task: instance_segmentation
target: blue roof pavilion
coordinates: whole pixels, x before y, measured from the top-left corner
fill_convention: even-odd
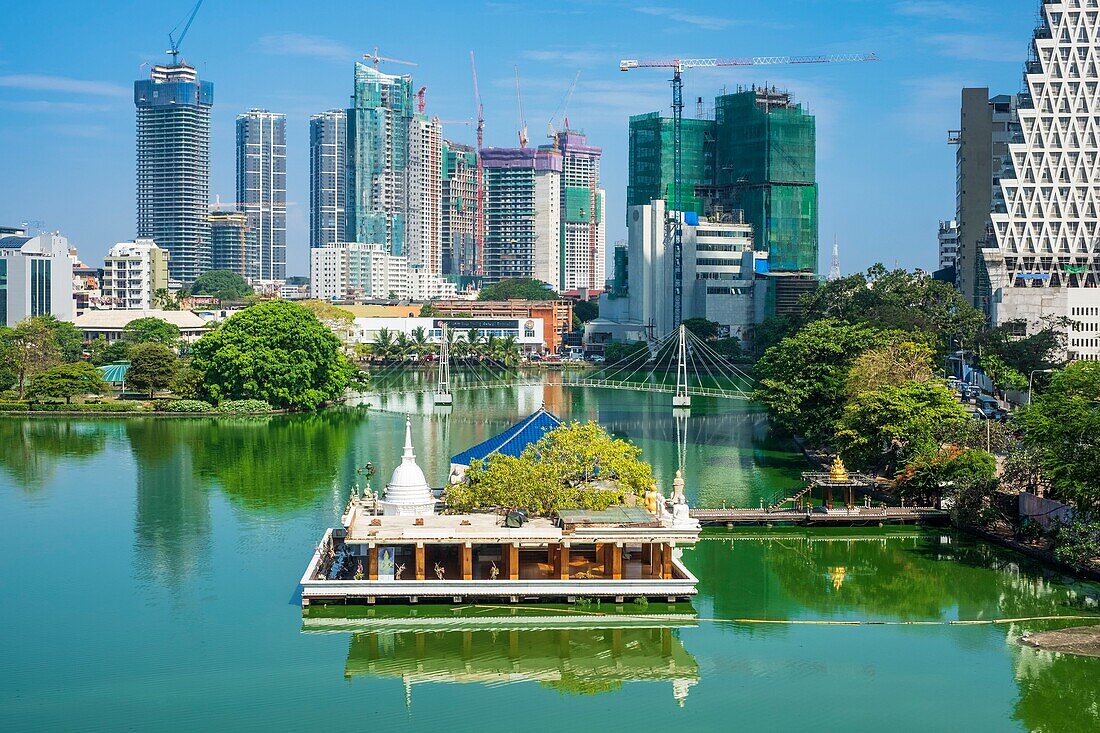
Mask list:
[[[452,457],[451,462],[452,466],[468,467],[473,460],[486,460],[490,455],[497,454],[519,457],[525,448],[541,439],[544,434],[561,426],[562,420],[541,407],[538,411],[499,434],[464,452]]]

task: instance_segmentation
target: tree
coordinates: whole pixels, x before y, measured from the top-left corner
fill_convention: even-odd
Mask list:
[[[652,485],[652,468],[640,459],[641,450],[626,441],[614,439],[595,422],[565,425],[547,433],[536,443],[527,447],[519,457],[494,454],[485,461],[475,461],[468,472],[466,482],[448,487],[446,497],[448,508],[459,511],[493,507],[523,508],[539,515],[567,508],[601,509],[622,503],[627,493],[641,494]]]
[[[1028,388],[1028,377],[1006,363],[1002,357],[996,354],[986,354],[979,359],[979,367],[985,372],[997,387],[1004,391],[1011,389],[1020,390]]]
[[[122,335],[123,340],[131,344],[155,343],[174,348],[179,344],[182,337],[181,330],[177,326],[162,319],[154,317],[143,317],[132,321],[124,327]]]
[[[354,323],[354,314],[349,311],[320,300],[305,300],[298,303],[313,312],[316,317],[339,337],[344,341],[349,341]]]
[[[253,290],[239,274],[226,270],[211,270],[200,275],[191,286],[190,291],[193,295],[211,295],[223,300],[235,301],[244,299],[254,294]]]
[[[573,308],[574,315],[583,323],[587,323],[599,317],[599,306],[597,301],[592,301],[582,300],[574,303]]]
[[[909,272],[902,270],[889,271],[879,263],[863,274],[856,274],[828,283],[802,299],[806,320],[837,319],[852,323],[872,324],[879,328],[932,333],[946,346],[953,341],[960,345],[972,343],[985,324],[985,317],[949,284],[936,280],[922,271]]]
[[[997,464],[994,456],[982,450],[960,448],[953,445],[947,445],[914,457],[896,477],[896,490],[899,497],[910,503],[927,506],[938,505],[945,496],[951,500],[951,512],[957,523],[967,525],[986,524],[986,514],[991,506],[990,500],[997,483]]]
[[[339,339],[308,309],[289,301],[272,301],[251,306],[230,318],[215,330],[203,336],[193,347],[192,367],[203,374],[203,392],[215,402],[233,399],[259,399],[281,408],[314,409],[341,396],[349,385],[355,369],[342,353]]]
[[[82,359],[84,351],[84,340],[82,332],[74,324],[59,320],[52,315],[43,315],[32,319],[40,322],[49,330],[60,353],[60,357],[63,362],[74,362]]]
[[[196,399],[202,394],[202,374],[191,367],[189,363],[177,364],[175,374],[170,385],[171,391],[177,396],[184,399]]]
[[[889,473],[915,455],[932,453],[938,449],[949,425],[970,419],[962,405],[941,382],[927,381],[922,383],[911,382],[898,386],[886,386],[876,390],[862,392],[846,404],[837,425],[836,442],[846,463],[857,468],[883,468]]]
[[[850,396],[855,396],[867,391],[877,390],[889,386],[900,386],[909,382],[925,382],[933,378],[933,350],[925,344],[905,341],[867,350],[854,361],[850,370],[847,382],[847,391]]]
[[[128,360],[131,343],[121,339],[108,344],[105,338],[100,336],[89,345],[90,360],[94,365],[99,366]]]
[[[683,326],[689,331],[699,338],[704,341],[712,341],[718,339],[720,332],[720,325],[716,322],[710,321],[704,318],[693,318],[683,321]]]
[[[50,399],[64,399],[68,404],[73,396],[88,394],[101,394],[106,392],[106,386],[97,368],[87,362],[72,362],[58,365],[36,375],[31,378],[27,390],[27,395],[31,400]]]
[[[173,382],[176,372],[176,356],[168,347],[160,343],[150,342],[135,345],[130,351],[131,366],[126,375],[127,384],[139,390],[149,392],[150,399],[155,392],[167,389]]]
[[[175,295],[165,288],[161,288],[154,291],[152,295],[153,307],[170,311],[176,311],[180,310],[178,294]]]
[[[388,361],[392,359],[394,355],[395,345],[395,339],[393,333],[387,328],[381,328],[376,334],[372,346],[372,355],[377,357],[383,361]]]
[[[440,311],[430,303],[426,303],[421,306],[419,313],[419,317],[424,318],[434,318],[441,315]]]
[[[911,340],[911,336],[900,332],[883,331],[865,324],[850,324],[832,320],[824,320],[811,323],[767,350],[755,366],[754,371],[758,381],[755,398],[767,406],[772,421],[785,431],[804,436],[812,445],[822,445],[832,440],[847,397],[847,380],[852,363],[867,349],[887,345],[893,342]]]
[[[1074,504],[1085,510],[1100,509],[1100,362],[1077,361],[1053,376],[1047,390],[1017,416],[1016,422],[1023,435],[1023,445],[1036,451],[1041,471],[1055,497]]]
[[[28,379],[57,365],[62,362],[62,352],[55,334],[54,324],[59,323],[52,317],[32,317],[19,323],[14,328],[6,329],[0,333],[4,343],[0,351],[0,356],[3,360],[0,367],[12,375],[17,386],[19,400],[24,398]]]
[[[984,332],[979,339],[979,347],[983,353],[999,357],[1005,365],[1028,378],[1032,372],[1061,368],[1064,364],[1063,356],[1067,338],[1068,318],[1050,318],[1043,322],[1043,327],[1030,335],[1026,335],[1028,324],[1023,320],[1008,321]]]
[[[533,300],[538,301],[556,299],[556,295],[546,284],[538,280],[529,278],[520,278],[516,279],[505,279],[486,287],[481,290],[478,296],[478,301],[502,301],[515,299],[522,300]]]
[[[650,358],[650,346],[644,341],[620,342],[614,341],[606,344],[604,355],[606,364],[630,363],[632,364],[644,362]]]

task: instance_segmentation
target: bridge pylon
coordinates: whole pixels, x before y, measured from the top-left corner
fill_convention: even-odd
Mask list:
[[[676,390],[673,399],[673,409],[691,408],[691,397],[688,390],[687,365],[686,327],[681,323],[679,334]]]
[[[440,357],[437,372],[437,386],[434,395],[434,405],[439,406],[453,406],[453,397],[450,386],[450,361],[448,335],[448,329],[446,323],[442,323]]]

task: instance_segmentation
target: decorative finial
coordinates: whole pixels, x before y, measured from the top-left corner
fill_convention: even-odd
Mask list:
[[[847,482],[850,480],[845,465],[838,454],[834,459],[834,460],[830,468],[830,480],[834,482]]]
[[[415,460],[415,455],[411,435],[411,419],[407,414],[406,418],[405,435],[405,442],[404,446],[403,459],[407,461]]]

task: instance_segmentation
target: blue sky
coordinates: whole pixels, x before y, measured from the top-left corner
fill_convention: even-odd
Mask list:
[[[787,55],[876,51],[883,60],[876,64],[689,71],[685,99],[711,99],[724,87],[767,83],[790,89],[817,115],[823,270],[835,235],[840,239],[843,270],[859,270],[875,262],[933,268],[937,222],[954,214],[954,150],[945,143],[947,129],[957,128],[960,87],[989,86],[994,94],[1017,92],[1039,0],[698,0],[689,4],[648,0],[559,0],[555,2],[314,2],[206,0],[182,48],[184,57],[214,84],[212,194],[234,200],[234,118],[252,106],[288,114],[288,272],[308,273],[308,118],[314,112],[347,106],[354,60],[377,45],[383,55],[416,61],[419,67],[389,66],[390,73],[412,72],[416,86],[426,85],[428,112],[450,121],[474,116],[468,53],[475,50],[486,115],[488,145],[514,146],[518,122],[513,66],[520,66],[525,113],[533,144],[539,143],[578,69],[581,73],[569,112],[570,122],[605,150],[604,184],[608,191],[608,241],[625,238],[627,116],[669,107],[667,75],[659,71],[618,72],[619,58]],[[140,65],[163,59],[168,33],[191,9],[191,0],[151,2],[53,0],[49,3],[6,0],[0,24],[0,225],[37,219],[67,235],[89,264],[99,264],[111,244],[134,237],[134,115],[131,83],[147,72]],[[447,137],[472,142],[472,127],[448,124]]]

